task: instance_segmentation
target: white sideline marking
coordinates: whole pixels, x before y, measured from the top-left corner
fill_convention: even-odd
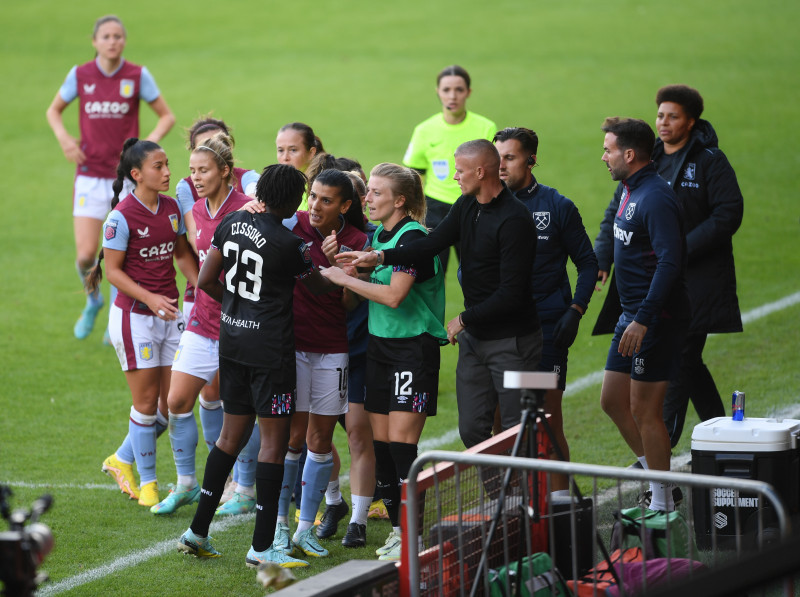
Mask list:
[[[80,484],[63,484],[41,483],[17,482],[8,482],[2,481],[3,485],[28,489],[96,489],[111,490],[121,492],[118,485],[114,484],[98,484],[94,483]]]
[[[138,564],[174,549],[177,539],[160,542],[148,548],[132,552],[97,568],[92,569],[52,584],[45,584],[36,593],[41,596],[53,595],[63,592],[104,577],[112,573]],[[773,302],[763,305],[742,314],[742,324],[748,324],[776,312],[800,303],[800,291]],[[442,446],[451,444],[459,439],[459,431],[455,429],[435,438],[431,438],[421,441],[419,445],[420,451],[436,449]],[[603,374],[602,370],[584,376],[567,385],[565,395],[586,389],[602,382]],[[254,513],[225,519],[211,524],[210,533],[222,532],[237,525],[254,519]],[[691,458],[691,453],[685,453],[672,458],[672,470],[679,470],[686,467]],[[85,485],[67,485],[63,487],[76,488],[88,488],[119,489],[114,485],[104,485],[89,484]],[[789,418],[800,416],[800,404],[788,408],[782,416]],[[16,483],[11,485],[36,488],[40,486],[44,488],[62,487],[53,485]],[[597,501],[611,499],[612,490],[616,495],[616,487],[601,493]]]
[[[777,301],[760,306],[742,314],[742,323],[747,324],[773,313],[800,303],[800,292],[796,292]]]
[[[790,307],[800,303],[800,292],[797,292],[776,301],[762,305],[742,314],[741,318],[743,325],[746,325],[771,314]],[[572,382],[567,384],[564,394],[566,396],[572,393],[578,392],[602,383],[604,371],[600,370],[586,375]]]
[[[38,596],[54,595],[106,577],[122,570],[142,563],[150,559],[172,551],[177,553],[177,536],[176,538],[162,541],[147,548],[135,551],[96,568],[91,569],[74,576],[66,578],[56,583],[42,585],[37,591]],[[212,523],[209,532],[211,534],[224,531],[244,523],[254,521],[255,513],[250,513],[226,518],[220,521]]]

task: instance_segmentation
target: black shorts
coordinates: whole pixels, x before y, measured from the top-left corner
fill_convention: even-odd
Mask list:
[[[255,367],[220,357],[220,398],[222,399],[224,412],[231,415],[256,415],[263,418],[284,417],[290,416],[295,412],[296,394],[296,374],[294,366],[276,369]]]
[[[623,313],[619,318],[608,354],[605,370],[630,374],[632,380],[649,382],[668,381],[673,377],[679,367],[681,353],[687,330],[687,322],[667,319],[660,319],[653,325],[648,328],[643,340],[641,350],[630,357],[623,357],[618,351],[619,343],[622,335],[634,317]]]
[[[440,345],[438,340],[430,335],[425,334],[414,338],[400,339],[389,339],[376,337],[371,335],[367,359],[365,410],[379,414],[387,414],[394,411],[425,413],[429,416],[435,416],[437,410],[438,388],[440,361]]]

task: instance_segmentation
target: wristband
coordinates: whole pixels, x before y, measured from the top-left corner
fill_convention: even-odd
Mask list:
[[[462,315],[460,312],[458,316],[458,321],[462,328],[465,328],[465,326],[463,323],[462,319]]]
[[[376,264],[380,266],[383,262],[383,252],[384,251],[380,250],[375,251],[375,252],[377,256],[377,260]]]

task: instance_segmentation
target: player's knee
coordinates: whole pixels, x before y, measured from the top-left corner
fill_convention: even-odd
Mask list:
[[[173,414],[184,414],[190,412],[194,405],[194,399],[183,395],[171,394],[168,397],[167,401],[169,412]]]
[[[610,399],[606,396],[601,396],[600,404],[601,408],[605,414],[612,418],[618,413],[619,407],[616,401]]]
[[[373,445],[372,438],[370,433],[364,433],[348,432],[348,445],[351,453],[351,457],[353,458],[373,451]]]

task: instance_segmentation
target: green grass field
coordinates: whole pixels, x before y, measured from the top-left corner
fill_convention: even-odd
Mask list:
[[[800,163],[796,124],[800,50],[795,30],[800,11],[795,3],[777,0],[652,3],[627,1],[515,2],[420,2],[254,3],[236,0],[223,4],[144,0],[118,10],[128,30],[127,59],[149,66],[179,123],[163,144],[172,162],[173,184],[189,172],[181,128],[210,109],[235,127],[237,157],[243,166],[260,169],[274,160],[274,134],[283,123],[298,120],[310,123],[332,153],[358,158],[367,170],[380,161],[400,161],[414,125],[440,108],[434,92],[436,72],[452,62],[466,66],[474,81],[468,108],[492,118],[500,126],[521,125],[534,128],[541,137],[537,177],[576,201],[592,239],[614,187],[601,158],[603,118],[612,114],[655,120],[655,89],[671,82],[699,87],[723,148],[735,169],[748,207],[735,243],[741,310],[749,311],[800,291],[796,173]],[[223,558],[208,562],[178,556],[172,544],[190,522],[194,506],[162,520],[123,498],[100,472],[101,461],[116,448],[126,432],[130,395],[113,351],[101,344],[101,329],[80,343],[71,330],[84,301],[75,274],[70,202],[73,167],[66,162],[45,120],[45,111],[71,65],[92,59],[91,26],[109,7],[103,2],[61,3],[35,0],[4,6],[0,30],[0,76],[4,82],[0,136],[3,283],[0,298],[0,482],[13,484],[15,506],[28,505],[39,493],[52,492],[56,503],[44,519],[53,528],[57,545],[43,566],[57,585],[47,594],[262,594],[243,561],[252,534],[252,518],[213,532]],[[746,324],[744,334],[710,338],[705,354],[723,395],[746,389],[748,416],[765,416],[799,403],[800,307],[795,304]],[[587,384],[565,398],[566,427],[574,461],[625,466],[632,460],[611,422],[599,411],[599,383]],[[451,437],[442,447],[458,450],[454,389],[455,348],[443,349],[439,416],[429,421],[422,438],[426,445]],[[603,368],[609,338],[588,336],[602,297],[597,295],[571,353],[569,380],[576,381]],[[354,554],[333,541],[332,557],[298,573],[304,578],[355,556],[366,558],[383,542],[389,525],[369,523],[370,548]],[[175,479],[168,439],[160,439],[158,462],[161,487]],[[454,275],[448,277],[448,314],[457,313],[461,300]],[[64,120],[74,135],[77,131],[77,109],[69,107]],[[693,412],[679,450],[688,451]],[[144,106],[143,130],[155,121]],[[206,452],[198,449],[198,471],[202,473]]]

